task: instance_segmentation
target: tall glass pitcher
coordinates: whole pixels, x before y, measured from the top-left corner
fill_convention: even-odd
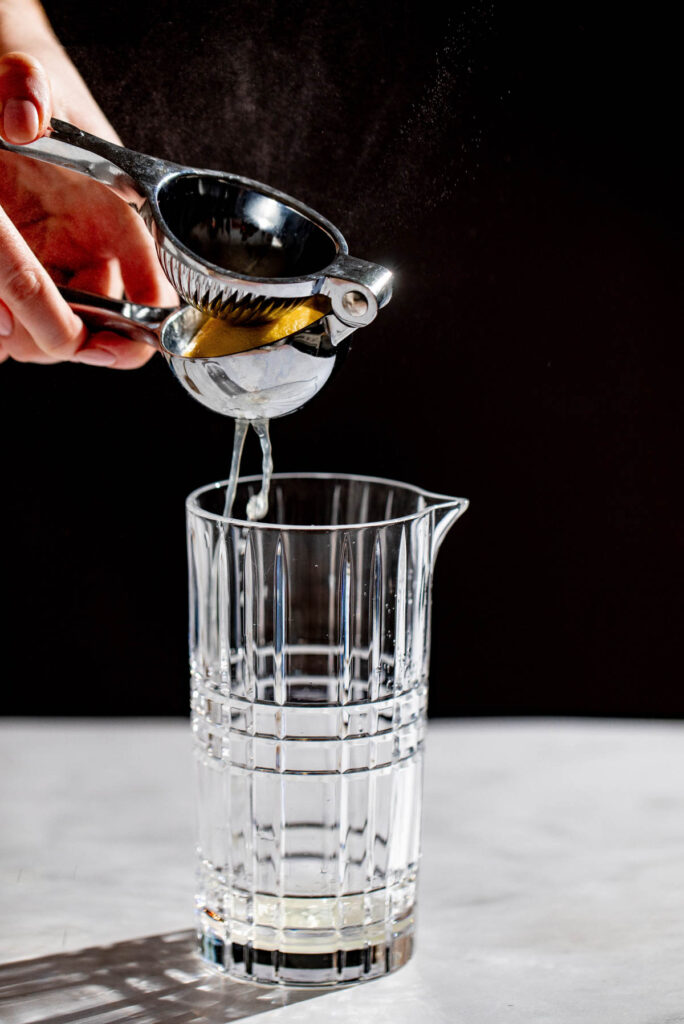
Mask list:
[[[318,474],[274,476],[268,520],[256,524],[224,517],[225,483],[197,489],[187,500],[193,729],[198,775],[199,854],[198,933],[202,956],[234,977],[273,984],[336,985],[382,975],[404,964],[412,953],[420,840],[422,759],[427,699],[432,571],[439,543],[468,502],[382,479]],[[261,485],[257,477],[240,481],[235,507],[240,510]]]

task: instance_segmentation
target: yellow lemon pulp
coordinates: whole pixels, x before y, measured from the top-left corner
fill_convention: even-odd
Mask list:
[[[306,300],[299,306],[285,313],[277,320],[252,326],[234,326],[227,322],[216,318],[209,318],[196,333],[183,354],[186,357],[215,357],[234,354],[277,342],[282,339],[305,329],[330,311],[330,302],[326,297],[316,296]]]

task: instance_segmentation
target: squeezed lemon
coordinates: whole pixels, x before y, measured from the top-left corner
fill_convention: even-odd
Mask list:
[[[205,322],[194,336],[183,354],[187,357],[217,357],[234,354],[274,343],[308,327],[330,311],[330,302],[327,297],[315,296],[306,300],[299,306],[285,313],[275,321],[249,326],[235,326],[223,320],[211,317]]]

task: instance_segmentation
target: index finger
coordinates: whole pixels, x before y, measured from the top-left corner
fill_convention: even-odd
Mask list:
[[[75,314],[61,296],[56,286],[11,221],[0,207],[0,296],[12,314],[32,336],[38,348],[46,354],[57,359],[69,359],[82,344],[87,334],[84,324]]]

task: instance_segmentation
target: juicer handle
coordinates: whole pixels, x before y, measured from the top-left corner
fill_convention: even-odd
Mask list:
[[[355,328],[365,326],[374,320],[379,309],[390,300],[392,293],[392,272],[386,268],[351,256],[341,252],[324,271],[324,280],[320,291],[331,299],[334,314],[346,325]]]
[[[63,167],[82,174],[105,185],[126,202],[140,211],[148,194],[161,179],[176,166],[120,146],[92,135],[67,122],[54,118],[50,122],[49,133],[30,144],[15,146],[0,139],[0,149]]]
[[[124,300],[118,300],[65,287],[59,287],[60,294],[91,331],[113,331],[134,341],[143,342],[159,349],[159,330],[168,316],[176,310],[172,309],[141,306]]]

